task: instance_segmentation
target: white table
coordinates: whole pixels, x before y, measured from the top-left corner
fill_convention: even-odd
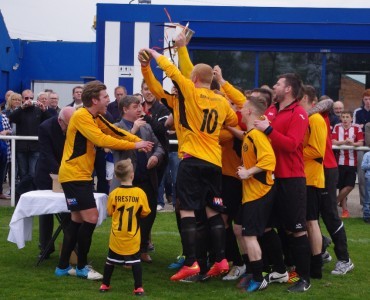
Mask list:
[[[11,242],[16,243],[19,249],[25,247],[25,242],[32,240],[32,236],[33,216],[37,216],[47,214],[55,214],[65,212],[70,212],[67,207],[64,193],[55,193],[50,190],[39,190],[37,191],[33,191],[22,194],[16,207],[9,225],[10,229],[8,237],[8,241]],[[107,215],[106,211],[107,195],[103,193],[94,193],[97,207],[99,214],[97,225],[98,226],[106,219]]]

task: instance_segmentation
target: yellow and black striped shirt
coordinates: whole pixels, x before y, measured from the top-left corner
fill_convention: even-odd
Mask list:
[[[112,216],[111,232],[109,242],[109,248],[120,255],[131,255],[136,253],[140,250],[141,234],[139,225],[140,223],[139,218],[145,217],[151,212],[145,192],[141,188],[130,186],[120,186],[115,189],[109,194],[107,206],[107,212],[109,216]]]
[[[115,150],[130,150],[135,149],[135,143],[142,140],[136,136],[115,126],[110,123],[99,114],[95,119],[92,115],[86,108],[79,108],[71,117],[68,127],[61,165],[59,171],[59,182],[82,181],[88,181],[92,180],[92,173],[94,168],[95,154],[95,146],[108,148]]]
[[[238,120],[236,115],[225,98],[206,88],[196,88],[193,82],[182,75],[180,71],[164,56],[160,56],[157,60],[158,64],[173,81],[179,90],[179,117],[180,123],[183,129],[181,152],[206,161],[221,167],[221,149],[219,143],[219,136],[221,128],[224,124],[228,126],[233,126],[237,125]]]
[[[257,200],[261,198],[269,192],[274,182],[272,178],[272,173],[275,169],[276,161],[275,155],[270,142],[264,133],[256,129],[250,129],[245,136],[243,140],[242,151],[242,156],[244,168],[249,169],[255,166],[263,170],[264,171],[258,173],[247,179],[242,180],[243,186],[243,198],[242,203]]]

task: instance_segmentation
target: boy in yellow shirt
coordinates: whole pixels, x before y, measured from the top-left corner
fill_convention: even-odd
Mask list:
[[[133,293],[138,296],[144,295],[144,290],[142,287],[142,273],[140,257],[140,246],[141,238],[139,222],[139,217],[146,217],[150,212],[150,210],[145,192],[141,189],[132,185],[134,174],[133,166],[130,159],[126,159],[116,163],[115,168],[115,176],[121,181],[121,185],[112,191],[109,196],[107,206],[107,214],[112,217],[112,225],[109,243],[109,249],[107,259],[105,264],[103,281],[99,291],[104,292],[110,290],[110,280],[114,269],[114,265],[127,265],[132,266],[132,270],[135,288]]]
[[[242,155],[243,165],[238,167],[237,174],[242,181],[243,192],[241,218],[243,242],[243,246],[247,252],[253,276],[246,288],[247,293],[265,289],[268,284],[268,279],[263,277],[262,272],[263,268],[262,253],[260,245],[257,238],[263,236],[267,228],[273,204],[273,184],[272,173],[275,169],[276,161],[275,155],[270,142],[267,137],[261,131],[254,129],[254,121],[260,118],[263,114],[266,108],[266,104],[264,98],[260,97],[252,97],[245,104],[241,112],[243,121],[247,126],[247,131],[244,136],[242,148]]]

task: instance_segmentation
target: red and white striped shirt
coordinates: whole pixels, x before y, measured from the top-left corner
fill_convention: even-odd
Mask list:
[[[361,127],[357,124],[352,124],[350,128],[345,129],[340,122],[334,126],[332,134],[332,140],[343,141],[349,138],[356,142],[360,141],[364,139],[363,133]],[[338,162],[338,165],[357,166],[357,150],[340,150]]]

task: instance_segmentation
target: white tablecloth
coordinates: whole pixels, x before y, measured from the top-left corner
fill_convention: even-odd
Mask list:
[[[67,207],[64,193],[55,193],[50,190],[39,190],[22,194],[14,212],[9,225],[10,229],[8,237],[8,241],[16,243],[19,249],[25,247],[25,242],[32,239],[33,216],[36,216],[46,214],[53,214],[65,212],[69,212]],[[97,225],[100,225],[107,216],[106,209],[107,199],[107,195],[103,193],[94,193],[97,207],[99,214]]]

